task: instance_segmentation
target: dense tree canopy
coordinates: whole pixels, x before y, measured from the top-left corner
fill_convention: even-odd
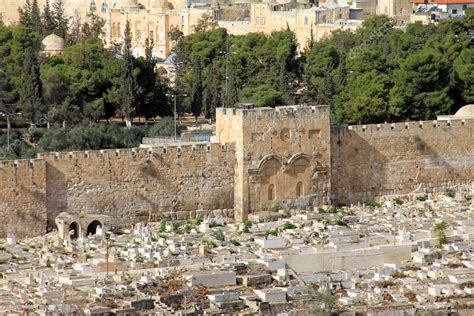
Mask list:
[[[132,128],[127,132],[115,132],[100,125],[116,116],[132,120],[137,117],[149,119],[173,114],[168,97],[172,91],[177,95],[178,112],[214,119],[216,106],[234,106],[240,102],[250,102],[260,106],[271,106],[312,102],[331,106],[332,118],[335,123],[355,124],[435,118],[439,114],[452,114],[463,105],[474,102],[474,48],[470,40],[468,30],[474,28],[474,10],[467,10],[465,18],[444,20],[435,25],[410,24],[404,30],[394,27],[386,16],[377,16],[365,21],[357,31],[337,31],[329,38],[318,42],[310,41],[307,47],[298,47],[294,33],[287,29],[268,34],[254,33],[234,36],[203,18],[194,34],[184,37],[176,30],[173,35],[177,42],[175,49],[176,82],[173,86],[155,73],[156,58],[152,54],[153,42],[147,42],[146,57],[132,57],[129,40],[124,46],[105,47],[101,39],[104,21],[93,15],[83,22],[64,18],[63,0],[49,0],[44,8],[39,8],[37,0],[28,0],[21,11],[21,24],[8,27],[0,23],[0,106],[11,104],[13,126],[20,129],[34,124],[39,129],[51,127],[47,132],[29,133],[27,149],[16,149],[12,157],[29,156],[39,150],[62,150],[134,145],[139,137],[151,133],[153,127]],[[52,32],[66,38],[67,47],[62,55],[51,57],[41,56],[41,38]],[[101,133],[116,133],[126,138],[122,141],[113,141]],[[0,132],[0,146],[6,138]]]
[[[294,34],[287,29],[267,35],[255,33],[239,36],[228,35],[224,29],[215,28],[208,31],[201,31],[181,39],[176,49],[181,68],[179,82],[188,95],[192,95],[193,83],[193,62],[198,55],[202,61],[202,79],[204,83],[204,95],[217,94],[223,105],[232,106],[238,102],[252,102],[259,106],[272,106],[302,102],[315,102],[332,106],[333,122],[350,124],[425,119],[433,119],[436,115],[453,113],[460,107],[474,100],[473,49],[470,45],[468,29],[473,27],[474,13],[468,10],[465,18],[444,20],[435,25],[409,24],[404,31],[394,27],[386,16],[376,16],[364,22],[363,26],[356,31],[336,31],[330,38],[317,42],[312,42],[298,51]],[[192,100],[184,100],[185,106],[181,111],[189,111]],[[220,86],[216,92],[215,82]],[[204,108],[211,107],[204,103]]]

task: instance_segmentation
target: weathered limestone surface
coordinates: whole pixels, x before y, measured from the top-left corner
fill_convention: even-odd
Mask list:
[[[21,237],[30,237],[39,235],[45,233],[47,228],[46,223],[47,215],[46,200],[46,161],[36,159],[34,160],[28,160],[8,161],[0,162],[0,208],[1,212],[0,231],[0,236],[5,237],[7,234],[21,232]]]
[[[6,221],[5,225],[0,224],[0,237],[11,231],[22,237],[45,233],[47,225],[53,228],[55,217],[62,212],[77,212],[110,215],[114,225],[132,224],[141,221],[167,219],[184,219],[195,218],[196,210],[233,209],[233,179],[235,154],[233,145],[207,144],[146,149],[91,151],[87,152],[55,153],[40,155],[37,161],[19,160],[16,167],[12,160],[0,164],[0,184],[2,215]]]
[[[420,191],[423,189],[472,181],[474,177],[474,120],[454,120],[450,122],[444,121],[431,121],[344,127],[334,127],[332,131],[331,149],[332,153],[332,200],[341,204],[347,204],[367,201],[383,195],[404,194]]]
[[[288,106],[274,108],[258,108],[249,110],[217,108],[216,119],[216,136],[218,142],[236,142],[236,151],[235,186],[234,190],[236,219],[245,219],[251,212],[274,210],[284,207],[307,206],[324,204],[329,200],[330,186],[330,131],[329,110],[327,106]]]
[[[412,193],[420,194],[431,188],[436,189],[472,181],[474,177],[474,120],[431,121],[346,127],[330,127],[328,106],[289,106],[248,110],[238,109],[218,109],[215,142],[147,149],[128,149],[44,154],[33,160],[6,161],[0,163],[0,204],[3,221],[0,225],[0,237],[14,231],[20,237],[38,235],[53,227],[55,217],[62,212],[80,212],[88,214],[103,214],[111,217],[111,225],[125,225],[141,221],[182,220],[199,217],[220,216],[245,219],[250,213],[292,208],[296,209],[325,204],[331,201],[338,204],[347,204],[367,201],[383,196]]]

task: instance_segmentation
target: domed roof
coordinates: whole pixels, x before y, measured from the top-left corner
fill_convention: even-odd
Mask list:
[[[60,51],[64,51],[65,45],[66,45],[64,39],[59,36],[55,34],[51,34],[44,38],[42,42],[43,46],[43,51],[48,52],[53,51],[57,52]]]
[[[469,104],[464,106],[457,111],[454,116],[457,117],[474,118],[474,104]]]

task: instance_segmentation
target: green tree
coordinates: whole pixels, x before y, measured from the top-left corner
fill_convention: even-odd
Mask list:
[[[202,77],[201,64],[201,60],[198,56],[194,62],[193,73],[193,90],[191,108],[192,112],[196,119],[196,123],[198,116],[202,113],[203,99],[203,94]]]
[[[208,75],[208,80],[206,86],[204,102],[205,102],[205,117],[212,120],[215,119],[215,109],[221,105],[221,93],[220,84],[221,78],[219,72],[218,67],[216,62],[214,62],[211,69]]]
[[[352,124],[373,123],[388,121],[398,113],[393,113],[389,105],[389,94],[391,83],[389,76],[385,74],[373,70],[367,73],[354,75],[349,76],[348,83],[336,98],[333,111],[334,121]]]
[[[153,49],[154,45],[153,41],[146,39],[145,44],[145,58],[138,58],[136,61],[136,66],[139,70],[139,74],[137,79],[137,83],[139,87],[139,92],[137,103],[137,114],[146,118],[147,120],[154,117],[171,115],[171,110],[168,103],[168,99],[166,95],[168,91],[165,80],[155,73],[155,68],[157,60],[153,55]]]
[[[54,33],[66,40],[67,40],[69,29],[70,19],[66,16],[64,6],[64,0],[55,0],[55,1],[52,6],[52,16],[54,21],[55,27]]]
[[[443,245],[447,243],[447,238],[446,234],[447,224],[445,221],[441,221],[440,223],[435,224],[433,228],[435,233],[437,237],[437,246],[438,248],[442,248]]]
[[[456,75],[457,81],[457,88],[462,98],[462,103],[467,104],[474,103],[474,48],[464,48],[455,60],[454,63],[454,70]]]
[[[282,93],[274,89],[267,85],[260,85],[256,87],[246,87],[241,91],[240,100],[246,103],[254,103],[258,107],[273,107],[283,105],[285,104]]]
[[[118,109],[117,114],[122,117],[125,118],[127,127],[130,127],[132,123],[132,118],[135,111],[135,107],[137,99],[137,86],[136,79],[134,75],[134,69],[135,61],[131,49],[131,44],[130,25],[129,21],[127,21],[124,34],[123,57],[124,62],[123,67],[122,84],[121,91],[120,106]]]
[[[25,26],[29,28],[33,31],[42,34],[42,24],[40,11],[37,0],[26,0],[25,5],[19,9],[20,19],[20,23]]]
[[[400,62],[400,69],[397,69],[394,74],[394,86],[390,92],[390,107],[395,109],[394,113],[397,117],[414,120],[425,119],[434,119],[438,114],[449,113],[454,101],[450,97],[448,91],[448,82],[446,65],[441,54],[437,51],[432,49],[427,48],[412,54]]]
[[[56,24],[50,7],[49,0],[46,0],[45,6],[44,6],[42,15],[43,25],[42,29],[43,35],[48,35],[54,33],[56,29]]]
[[[42,83],[40,77],[40,68],[37,54],[33,48],[30,47],[25,50],[25,57],[23,65],[23,71],[22,76],[23,80],[21,93],[20,96],[20,102],[22,109],[22,116],[31,124],[37,123],[41,116],[46,113],[43,100],[42,91]]]
[[[227,77],[228,82],[227,83],[228,85],[226,93],[226,106],[229,107],[234,107],[238,101],[238,97],[239,91],[238,92],[236,73],[236,68],[235,63],[231,60],[228,65],[228,79]]]

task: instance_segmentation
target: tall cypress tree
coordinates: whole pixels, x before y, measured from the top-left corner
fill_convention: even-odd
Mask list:
[[[195,60],[194,64],[193,73],[193,91],[191,107],[192,112],[195,117],[197,122],[198,116],[202,113],[203,97],[202,74],[201,60],[198,55]]]
[[[39,7],[38,2],[37,0],[33,0],[31,11],[31,22],[29,26],[32,30],[36,32],[41,34],[43,30],[42,31],[42,26],[41,15]]]
[[[56,0],[52,6],[52,16],[55,26],[55,34],[56,34],[64,39],[66,39],[68,34],[69,24],[69,19],[66,15],[64,9],[64,0]]]
[[[208,81],[206,87],[205,111],[205,117],[212,120],[215,119],[215,109],[220,106],[221,101],[220,84],[220,80],[219,69],[216,62],[213,62],[210,72],[208,76]]]
[[[22,89],[20,91],[20,100],[23,116],[31,125],[38,121],[45,112],[42,93],[42,83],[40,77],[40,68],[37,53],[32,47],[28,47],[25,52],[22,77],[23,79]]]
[[[43,35],[48,35],[54,33],[56,29],[56,26],[54,18],[52,14],[49,2],[49,0],[46,0],[45,6],[44,7],[42,16],[43,22],[43,28],[42,26]]]
[[[117,114],[125,118],[127,127],[130,127],[132,118],[135,111],[135,107],[137,100],[137,96],[138,92],[136,80],[133,73],[135,60],[132,54],[131,44],[130,24],[128,20],[125,27],[124,37],[123,52],[123,71],[122,75],[121,96],[121,103],[119,108]]]
[[[238,90],[236,80],[236,69],[235,64],[231,61],[228,66],[228,89],[226,97],[226,106],[229,107],[233,107],[238,101]]]
[[[32,4],[30,0],[26,0],[24,5],[23,7],[18,9],[19,14],[20,18],[20,24],[24,25],[29,27],[31,24]]]

